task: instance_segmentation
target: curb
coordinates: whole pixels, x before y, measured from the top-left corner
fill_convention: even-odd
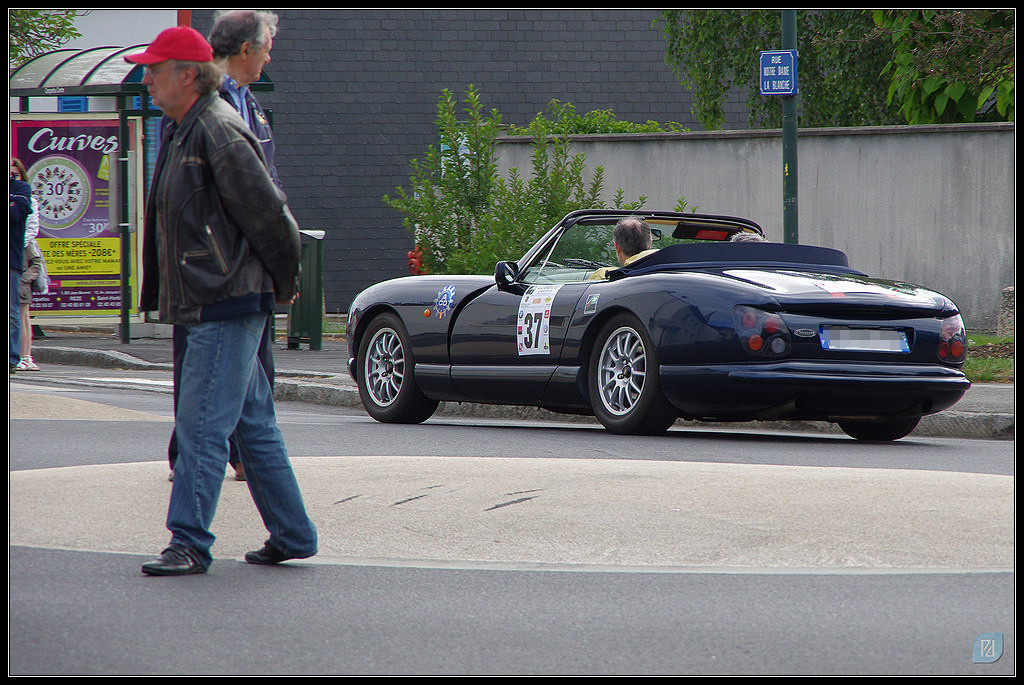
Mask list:
[[[925,416],[912,434],[917,436],[971,439],[1015,439],[1015,414],[994,412],[967,412],[948,410],[937,414]],[[277,401],[294,401],[331,406],[362,409],[362,405],[357,388],[320,381],[325,375],[306,371],[290,371],[277,369],[274,396]],[[172,371],[172,364],[150,362],[116,351],[61,347],[37,347],[32,350],[37,360],[53,364],[141,370]],[[441,405],[435,415],[553,421],[587,424],[598,424],[594,417],[559,414],[538,408],[528,407],[448,402]],[[683,421],[677,425],[727,429],[740,429],[758,432],[812,432],[828,434],[844,434],[836,425],[826,422],[808,422],[786,421],[724,423]],[[166,389],[153,388],[159,392],[170,392]]]

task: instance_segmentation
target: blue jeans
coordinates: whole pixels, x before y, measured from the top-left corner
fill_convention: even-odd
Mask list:
[[[248,486],[255,504],[271,537],[267,542],[290,558],[305,558],[317,553],[316,529],[309,518],[277,423],[270,383],[257,360],[257,352],[268,317],[265,313],[186,326],[187,348],[182,363],[176,422],[178,453],[167,520],[172,545],[185,545],[208,567],[212,563],[211,548],[215,538],[210,531],[226,469],[231,434],[237,435]]]
[[[19,292],[20,279],[23,272],[9,268],[9,297],[10,301],[9,324],[9,349],[10,367],[12,368],[20,362],[21,330],[21,322]]]

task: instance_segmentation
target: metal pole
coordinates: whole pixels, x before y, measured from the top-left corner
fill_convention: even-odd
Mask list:
[[[126,112],[128,99],[123,95],[118,95],[116,99],[119,116],[119,140],[116,165],[117,197],[118,201],[117,216],[120,229],[121,253],[121,292],[120,337],[123,344],[131,343],[130,326],[130,308],[132,295],[131,286],[131,242],[128,205],[129,201],[128,176],[129,169],[128,160],[129,135]]]
[[[783,179],[784,243],[799,243],[798,234],[797,131],[798,126],[797,105],[797,95],[783,96]],[[797,44],[795,10],[782,10],[782,47],[787,50],[796,50]]]

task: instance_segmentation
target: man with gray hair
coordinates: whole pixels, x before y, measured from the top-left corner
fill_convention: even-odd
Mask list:
[[[225,73],[224,80],[220,88],[220,95],[239,112],[246,124],[259,140],[275,183],[281,185],[274,162],[275,145],[269,120],[260,104],[251,91],[251,84],[259,80],[264,66],[270,62],[270,53],[278,28],[278,17],[271,12],[251,10],[232,10],[217,13],[209,38],[215,61],[221,65]]]
[[[614,228],[612,236],[617,258],[623,267],[658,251],[652,248],[652,232],[646,221],[641,217],[634,215],[620,219]],[[590,280],[605,279],[610,268],[604,267],[597,270],[589,276]]]
[[[218,11],[208,40],[215,64],[224,72],[218,85],[220,97],[237,111],[257,139],[263,152],[267,168],[276,186],[282,187],[274,161],[275,145],[269,119],[251,91],[250,84],[260,78],[263,68],[270,60],[270,51],[277,32],[278,18],[274,13],[251,10]],[[269,312],[270,325],[265,328],[259,349],[258,360],[272,387],[275,380],[275,367],[273,357],[273,312]],[[235,480],[245,480],[245,469],[236,436],[231,437],[229,462],[235,472]],[[180,377],[180,364],[185,352],[185,337],[180,327],[175,327],[173,341],[175,381]],[[169,463],[173,478],[178,452],[176,433],[172,433],[168,448]]]
[[[768,242],[764,237],[757,233],[745,232],[742,231],[735,234],[730,238],[730,242],[756,242],[761,243]]]

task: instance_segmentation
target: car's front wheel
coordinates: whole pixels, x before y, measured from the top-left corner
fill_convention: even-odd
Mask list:
[[[678,414],[664,396],[660,386],[657,354],[646,330],[633,315],[621,314],[612,318],[602,326],[591,355],[588,372],[590,402],[595,415],[606,429],[620,434],[655,434],[665,432],[674,422]]]
[[[920,421],[920,416],[907,419],[897,420],[886,422],[865,422],[843,421],[838,422],[839,427],[849,436],[859,440],[868,441],[890,441],[897,440],[911,433]]]
[[[439,403],[424,396],[420,391],[413,376],[413,359],[407,333],[401,321],[394,314],[386,313],[374,318],[362,338],[357,355],[356,380],[362,403],[368,414],[377,421],[388,423],[421,423],[433,414]]]

